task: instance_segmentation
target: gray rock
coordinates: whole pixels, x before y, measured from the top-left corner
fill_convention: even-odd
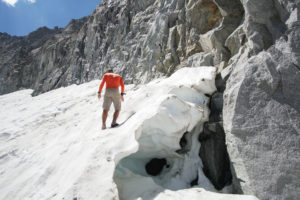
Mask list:
[[[208,66],[213,66],[213,54],[209,53],[208,53],[200,52],[202,53],[197,53],[192,56],[189,57],[186,65],[185,66],[191,67]]]
[[[223,101],[223,93],[219,92],[216,92],[211,96],[210,103],[209,107],[211,111],[210,114],[209,118],[209,122],[216,122],[223,121],[222,117]]]
[[[33,88],[36,94],[72,84],[78,84],[100,78],[107,69],[112,68],[124,78],[126,83],[145,83],[157,77],[171,74],[190,56],[204,51],[199,42],[199,36],[218,26],[222,18],[217,4],[210,0],[193,1],[179,0],[129,0],[125,1],[119,0],[103,0],[91,15],[79,20],[72,20],[64,29],[54,30],[52,35],[40,42],[20,53],[24,58],[18,66],[26,73],[22,73],[17,76],[10,74],[14,71],[16,59],[10,56],[11,60],[0,60],[0,94],[11,92],[23,88]],[[10,53],[2,50],[1,54],[9,57]],[[7,49],[8,45],[4,44],[2,49]],[[23,40],[19,37],[15,37],[19,41]],[[17,52],[16,47],[13,51]]]
[[[204,124],[203,132],[199,136],[199,140],[201,144],[199,155],[203,163],[203,170],[205,174],[212,182],[216,189],[221,190],[225,186],[231,184],[232,176],[230,172],[230,168],[228,155],[225,144],[225,134],[221,123],[208,123]]]
[[[279,39],[269,49],[247,59],[242,62],[235,66],[227,82],[226,89],[224,95],[224,106],[223,110],[224,124],[226,135],[226,141],[231,162],[234,177],[233,182],[236,190],[248,194],[253,194],[257,196],[261,199],[297,199],[300,194],[300,120],[300,75],[299,63],[295,62],[299,56],[299,45],[291,45],[300,43],[300,31],[299,27],[294,27]]]
[[[247,36],[252,54],[256,54],[263,50],[268,49],[275,41],[277,39],[285,32],[286,26],[284,22],[286,17],[283,13],[284,8],[279,8],[283,5],[281,1],[263,0],[245,0],[243,3],[245,14],[244,30]],[[277,6],[280,4],[281,6]]]
[[[36,81],[39,72],[34,63],[36,52],[40,51],[40,47],[47,41],[51,39],[54,35],[59,33],[63,30],[56,28],[52,30],[45,27],[41,27],[27,36],[21,37],[11,36],[5,33],[0,33],[0,94],[12,92],[17,90],[21,88],[31,88],[34,81]]]
[[[225,45],[230,51],[232,56],[238,53],[238,52],[245,43],[247,42],[245,32],[244,34],[243,26],[241,25],[226,39]]]

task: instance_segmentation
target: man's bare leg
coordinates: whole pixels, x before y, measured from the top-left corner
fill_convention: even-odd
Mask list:
[[[110,110],[103,110],[102,117],[102,130],[105,129],[106,129],[106,122],[108,114],[108,111]]]
[[[113,117],[112,126],[114,123],[115,125],[120,112],[120,110],[116,110],[113,115]]]

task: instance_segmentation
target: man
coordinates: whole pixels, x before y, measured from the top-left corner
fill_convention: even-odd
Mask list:
[[[113,115],[113,119],[111,125],[111,127],[115,127],[119,125],[116,121],[119,115],[121,107],[121,100],[124,101],[123,95],[125,94],[124,91],[125,89],[122,77],[120,75],[113,73],[113,70],[108,70],[104,75],[102,79],[101,83],[99,87],[98,96],[99,100],[101,97],[101,92],[105,82],[106,84],[106,90],[104,96],[103,106],[102,121],[102,130],[106,129],[106,121],[111,104],[112,102],[114,105],[115,111]],[[121,94],[120,96],[119,90],[119,86],[121,86]]]

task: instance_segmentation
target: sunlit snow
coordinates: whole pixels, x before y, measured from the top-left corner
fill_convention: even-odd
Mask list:
[[[114,129],[101,130],[101,124],[102,100],[97,100],[97,92],[100,80],[93,81],[82,85],[73,85],[48,92],[35,97],[31,96],[32,90],[24,90],[0,96],[0,200],[14,200],[29,199],[33,200],[50,199],[80,200],[113,199],[226,199],[257,199],[251,196],[227,195],[218,193],[202,172],[202,163],[198,155],[200,144],[197,139],[198,135],[201,131],[203,123],[208,120],[209,110],[207,106],[210,99],[203,94],[212,94],[216,89],[214,85],[215,75],[215,67],[202,67],[200,68],[184,68],[178,71],[169,78],[155,80],[146,85],[127,85],[125,101],[122,105],[122,109],[118,122],[122,125]],[[166,158],[167,164],[158,176],[151,176],[145,171],[145,166],[152,158]],[[187,132],[188,143],[184,148],[179,144],[183,134]],[[198,177],[197,183],[192,189],[189,183]],[[113,110],[108,114],[111,118]]]

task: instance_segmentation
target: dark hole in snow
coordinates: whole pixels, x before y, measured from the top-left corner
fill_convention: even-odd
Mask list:
[[[162,159],[156,158],[154,158],[148,162],[145,167],[146,171],[149,175],[156,176],[160,174],[163,169],[164,166],[167,165],[167,162],[165,158],[160,158]]]
[[[193,181],[192,180],[190,184],[191,186],[192,187],[196,185],[198,185],[198,174],[197,176]]]
[[[185,132],[182,137],[180,141],[180,146],[181,148],[185,148],[185,147],[187,144],[186,136],[188,133],[189,132]]]
[[[180,140],[179,144],[180,144],[181,149],[176,150],[177,153],[179,154],[183,154],[187,152],[188,152],[189,148],[188,150],[188,143],[187,139],[189,132],[186,131],[183,135],[181,139]]]

